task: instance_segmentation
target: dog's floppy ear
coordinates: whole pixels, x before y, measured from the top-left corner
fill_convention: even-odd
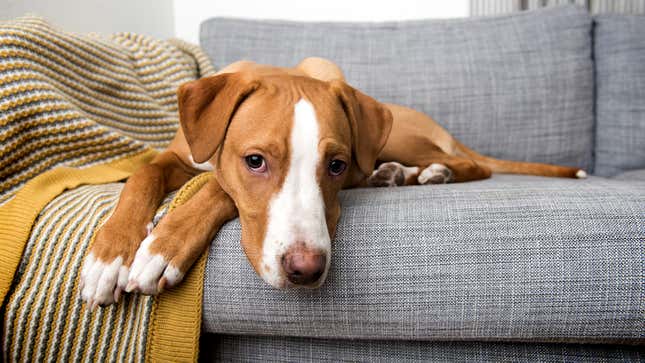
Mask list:
[[[180,123],[195,162],[200,163],[209,160],[223,141],[230,120],[237,108],[247,96],[259,87],[260,82],[251,75],[242,73],[225,73],[219,75],[203,78],[183,84],[177,91]]]
[[[390,133],[393,121],[393,117],[389,109],[379,102],[355,89],[340,80],[335,80],[330,82],[333,91],[338,95],[342,106],[349,120],[352,133],[352,147],[355,161],[362,173],[368,176],[373,172],[378,155],[385,145]]]

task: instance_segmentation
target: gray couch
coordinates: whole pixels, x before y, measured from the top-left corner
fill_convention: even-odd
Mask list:
[[[583,8],[562,7],[497,17],[454,20],[377,23],[307,23],[214,18],[201,25],[201,44],[218,67],[243,58],[287,67],[307,56],[324,56],[341,64],[351,84],[380,100],[408,105],[431,115],[468,146],[495,157],[581,166],[594,175],[585,180],[498,175],[486,181],[447,185],[342,191],[343,212],[334,244],[332,268],[326,284],[319,290],[278,291],[271,288],[255,275],[240,247],[240,227],[237,221],[226,224],[212,245],[205,279],[203,356],[205,360],[356,361],[389,360],[494,361],[643,361],[645,326],[645,17],[603,16],[592,19]]]

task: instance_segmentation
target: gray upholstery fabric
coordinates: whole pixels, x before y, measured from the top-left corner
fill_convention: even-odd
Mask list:
[[[270,337],[229,336],[207,335],[201,342],[202,361],[207,362],[221,361],[226,362],[272,361],[279,362],[441,362],[641,362],[645,359],[641,348],[628,346],[561,344],[528,344],[461,342],[423,342],[339,340],[327,340],[300,338]]]
[[[335,241],[330,276],[321,289],[280,291],[272,288],[255,275],[239,245],[240,229],[237,221],[230,222],[221,230],[212,246],[206,272],[203,313],[205,330],[213,333],[343,338],[435,340],[499,340],[645,343],[645,285],[642,280],[645,262],[645,182],[626,182],[594,177],[584,180],[499,175],[485,181],[448,185],[346,190],[341,193],[343,210]]]
[[[620,180],[631,181],[629,180],[636,181],[645,181],[645,169],[640,169],[636,170],[633,170],[622,173],[617,175],[613,177],[613,179]]]
[[[604,15],[596,17],[595,36],[595,47],[597,94],[596,164],[594,169],[597,174],[607,176],[631,169],[645,168],[645,16]]]
[[[491,18],[375,23],[306,23],[275,21],[258,21],[214,18],[203,23],[201,29],[201,45],[212,58],[217,67],[242,59],[282,66],[292,66],[307,56],[323,56],[336,62],[344,69],[348,82],[381,101],[407,105],[430,115],[464,143],[480,152],[502,158],[545,162],[581,167],[591,172],[593,139],[593,68],[591,56],[591,18],[583,8],[561,7]]]

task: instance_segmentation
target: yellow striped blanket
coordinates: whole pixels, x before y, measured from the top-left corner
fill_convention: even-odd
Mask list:
[[[178,126],[175,90],[180,84],[215,72],[206,55],[196,46],[177,40],[160,41],[144,36],[126,33],[85,36],[61,32],[35,16],[0,23],[0,299],[2,303],[2,361],[192,361],[196,360],[201,318],[201,286],[204,264],[204,256],[181,285],[158,298],[130,295],[117,305],[89,312],[78,296],[78,276],[81,263],[97,227],[115,206],[122,184],[117,183],[149,160],[170,142]],[[169,196],[157,214],[156,220],[197,191],[209,176],[201,175],[189,182],[173,199]]]

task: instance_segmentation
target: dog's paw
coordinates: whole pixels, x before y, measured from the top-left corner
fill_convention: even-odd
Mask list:
[[[82,300],[86,302],[91,310],[99,306],[105,306],[118,302],[127,285],[130,270],[129,266],[138,245],[135,241],[139,241],[145,236],[144,231],[132,227],[129,231],[121,226],[113,226],[109,220],[98,231],[90,250],[83,263],[80,276],[80,293]],[[150,222],[146,227],[148,235],[153,226]]]
[[[449,168],[442,164],[437,163],[433,163],[422,171],[417,178],[418,183],[422,185],[429,184],[443,184],[451,182],[454,180],[453,172]]]
[[[404,184],[408,176],[413,173],[418,172],[418,168],[414,167],[407,167],[397,162],[387,162],[380,165],[367,180],[367,185],[371,187],[389,187],[406,185]]]
[[[81,297],[87,304],[91,311],[98,306],[105,306],[119,301],[121,294],[125,288],[127,283],[129,271],[128,267],[123,264],[124,260],[122,256],[117,257],[108,262],[100,259],[92,251],[85,258],[81,272],[81,281],[80,285],[81,291]]]
[[[165,289],[176,285],[183,279],[184,273],[167,258],[165,256],[171,251],[166,251],[162,254],[160,250],[163,250],[163,245],[177,245],[174,243],[169,243],[163,238],[157,237],[154,231],[144,239],[137,251],[129,273],[128,280],[125,290],[127,292],[136,291],[148,295],[157,295]]]

